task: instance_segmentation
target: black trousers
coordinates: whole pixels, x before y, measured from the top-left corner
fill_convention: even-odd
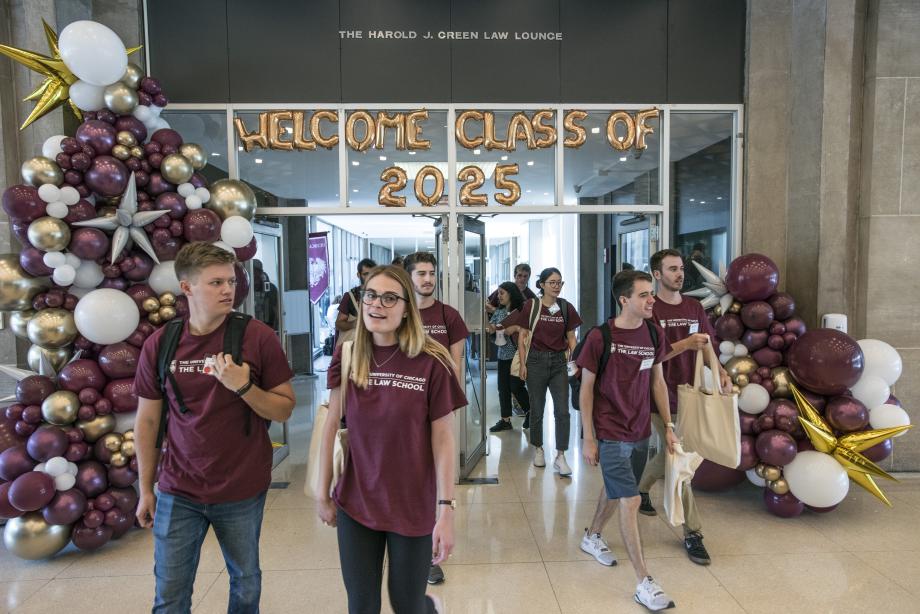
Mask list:
[[[379,614],[381,610],[381,594],[384,554],[388,552],[389,560],[388,587],[391,607],[396,614],[436,614],[434,602],[425,595],[432,553],[432,536],[408,537],[393,533],[373,530],[356,521],[339,508],[337,515],[337,529],[341,568],[348,599],[348,614]]]
[[[525,383],[516,376],[511,375],[511,366],[512,360],[497,360],[497,382],[499,397],[501,416],[503,418],[510,418],[512,414],[511,396],[514,395],[524,412],[530,412],[530,405],[528,393]]]

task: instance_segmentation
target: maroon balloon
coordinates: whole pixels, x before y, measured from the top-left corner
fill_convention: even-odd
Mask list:
[[[740,483],[746,479],[745,472],[719,465],[708,460],[703,460],[696,472],[691,483],[694,489],[709,492],[714,492],[726,490]]]
[[[132,486],[138,478],[138,474],[128,466],[118,467],[114,466],[110,466],[108,470],[108,480],[113,487],[126,488]]]
[[[23,409],[22,420],[27,423],[33,425],[39,425],[43,420],[41,412],[41,407],[38,405],[28,405]]]
[[[119,539],[135,526],[134,511],[129,512],[119,512],[119,514],[114,520],[110,520],[109,516],[107,513],[106,522],[106,526],[110,526],[113,530],[113,539]],[[117,510],[109,510],[112,511],[119,511]]]
[[[82,521],[75,526],[71,537],[74,544],[78,548],[84,551],[92,551],[97,550],[110,541],[113,535],[113,528],[107,525],[102,524],[94,528],[87,527]]]
[[[82,521],[88,528],[95,528],[101,526],[104,522],[105,517],[104,512],[95,509],[94,500],[89,500],[87,504],[87,510],[84,515]]]
[[[75,443],[83,441],[86,438],[83,432],[80,428],[73,426],[64,428],[65,433],[70,443]]]
[[[76,129],[75,137],[79,143],[92,146],[98,155],[104,155],[109,154],[116,143],[117,130],[114,126],[106,122],[99,120],[87,120]]]
[[[772,430],[775,426],[773,416],[763,412],[755,420],[753,429],[755,434],[759,434],[762,432]]]
[[[853,338],[842,332],[832,329],[818,329],[807,332],[799,338],[788,351],[786,357],[787,364],[794,378],[806,388],[824,395],[842,395],[858,380],[863,371],[864,357],[861,348]]]
[[[758,384],[762,384],[763,380],[763,378],[760,374],[756,373],[755,373],[749,376],[749,382],[751,383]]]
[[[798,452],[807,451],[814,451],[815,449],[813,445],[807,438],[803,439],[799,439],[796,443]]]
[[[24,378],[18,382],[16,389],[16,396],[18,401],[25,405],[39,405],[51,394],[57,389],[53,382],[49,377],[41,375],[32,375]]]
[[[91,388],[98,391],[102,391],[106,384],[107,380],[102,370],[96,361],[85,359],[78,359],[64,366],[58,375],[58,382],[62,389],[77,393],[87,388]]]
[[[101,230],[94,228],[78,228],[72,231],[70,243],[68,247],[69,251],[84,260],[96,260],[105,256],[110,244],[109,239]]]
[[[118,509],[110,506],[105,512],[105,517],[104,524],[113,527],[118,524],[122,523],[125,516],[125,513]],[[105,495],[100,496],[104,497]]]
[[[33,277],[38,277],[49,276],[53,273],[53,269],[45,265],[43,258],[46,253],[30,245],[26,245],[19,254],[19,263],[23,270]]]
[[[171,145],[177,148],[183,144],[183,140],[180,134],[175,130],[168,128],[164,128],[156,131],[151,135],[151,140],[158,143],[162,146],[167,145]]]
[[[764,301],[754,301],[743,305],[740,314],[742,321],[747,328],[758,330],[766,329],[770,326],[774,319],[774,313],[770,304]]]
[[[136,508],[138,501],[138,494],[132,486],[125,488],[111,488],[106,492],[114,498],[115,507],[128,514],[133,514]]]
[[[113,497],[107,493],[103,493],[94,499],[95,509],[105,512],[112,509],[115,505],[115,501]]]
[[[777,292],[767,300],[774,312],[774,317],[778,320],[785,320],[790,318],[794,315],[796,307],[794,299],[790,294],[783,292]]]
[[[766,330],[745,330],[741,338],[741,343],[748,348],[749,352],[753,352],[762,348],[766,345],[769,336]]]
[[[758,435],[755,444],[756,452],[762,462],[777,466],[784,466],[793,460],[797,453],[797,447],[794,438],[789,434],[785,432],[774,428],[775,429],[765,430]]]
[[[138,398],[133,389],[133,376],[111,380],[105,388],[103,394],[112,404],[113,411],[116,413],[124,413],[134,411],[137,409]],[[135,351],[137,349],[125,343],[125,346]]]
[[[176,192],[165,192],[157,196],[155,203],[157,210],[165,210],[169,211],[168,216],[174,220],[181,220],[186,214],[188,209],[185,203],[185,199]]]
[[[855,432],[863,429],[869,424],[869,410],[863,403],[853,397],[845,396],[839,396],[829,400],[825,409],[825,415],[829,423],[837,430],[846,433]]]
[[[158,172],[155,172],[150,174],[148,183],[145,188],[146,192],[152,196],[156,196],[162,193],[176,190],[176,186],[168,181]]]
[[[131,115],[120,115],[115,123],[116,132],[127,131],[132,133],[139,143],[143,143],[147,137],[147,130],[144,124],[139,120]]]
[[[89,447],[87,443],[81,441],[81,442],[70,443],[64,456],[68,461],[76,463],[86,459],[89,453]]]
[[[6,482],[0,485],[0,519],[11,519],[21,516],[24,512],[14,507],[9,501],[8,495],[12,482]]]
[[[254,236],[247,245],[241,248],[233,248],[239,262],[247,261],[255,256],[257,249],[256,240]]]
[[[781,351],[785,346],[785,341],[781,335],[775,334],[771,334],[768,339],[767,346],[768,344],[769,348],[777,351]]]
[[[236,308],[242,304],[249,292],[250,286],[249,276],[244,267],[239,263],[235,263],[234,266],[236,274],[236,283],[233,307]]]
[[[221,220],[219,216],[211,210],[202,208],[188,212],[183,221],[185,239],[191,242],[198,241],[203,241],[212,242],[220,239]]]
[[[100,462],[106,464],[110,464],[113,452],[107,448],[104,438],[99,438],[92,447],[93,451],[93,457]]]
[[[128,267],[128,271],[123,271],[123,275],[126,280],[134,282],[141,282],[146,280],[152,271],[154,266],[154,261],[145,252],[133,252],[123,262],[121,266]]]
[[[50,459],[59,456],[63,456],[69,444],[67,436],[61,428],[49,425],[38,428],[29,438],[26,444],[26,448],[30,456],[34,459],[40,462],[45,462]]]
[[[893,439],[889,438],[863,451],[862,454],[870,460],[877,463],[889,457],[893,450]]]
[[[24,185],[17,185],[7,188],[2,194],[2,208],[12,221],[18,222],[27,225],[36,219],[46,215],[46,204],[39,196],[36,187]]]
[[[797,340],[798,336],[794,333],[790,332],[787,332],[782,335],[784,343],[784,348],[787,349],[791,347],[793,343]]]
[[[751,301],[763,301],[770,297],[776,290],[779,279],[779,272],[775,263],[768,257],[761,254],[751,253],[739,257],[732,261],[727,270],[725,282],[730,293],[738,300],[744,303]]]
[[[98,358],[99,365],[105,375],[112,379],[128,378],[133,376],[137,368],[140,352],[136,347],[124,342],[119,342],[105,346],[99,353]]]
[[[11,230],[13,234],[19,241],[21,245],[30,245],[30,241],[28,235],[29,222],[23,222],[11,221]]]
[[[787,333],[794,333],[798,337],[802,336],[808,331],[804,321],[798,317],[793,317],[783,322],[786,328]]]
[[[30,471],[16,478],[10,487],[8,493],[8,498],[11,505],[24,512],[36,511],[42,508],[50,502],[56,493],[54,479],[49,475],[40,471]]]
[[[769,347],[763,347],[752,353],[751,356],[758,364],[770,368],[781,366],[783,359],[783,353]]]
[[[835,505],[827,507],[816,507],[807,505],[805,506],[808,510],[813,512],[822,514],[831,512],[837,509],[839,504],[835,504]]]
[[[33,470],[37,463],[28,453],[25,444],[20,444],[9,448],[0,453],[0,477],[4,480],[11,481],[24,474]]]
[[[108,482],[106,468],[99,461],[90,460],[79,463],[76,479],[76,487],[82,491],[88,498],[93,498],[104,492],[108,487]]]
[[[81,518],[86,509],[87,503],[85,495],[79,490],[74,487],[65,491],[61,491],[57,492],[49,503],[42,511],[43,517],[47,523],[57,525],[66,525],[73,524]]]
[[[765,506],[769,512],[779,517],[786,518],[791,518],[799,516],[805,510],[805,505],[791,493],[787,493],[782,495],[778,495],[768,488],[764,488],[763,497]]]
[[[113,278],[107,278],[102,281],[98,287],[101,288],[108,288],[123,291],[127,289],[130,283],[125,279],[121,277],[115,277]]]
[[[125,291],[135,302],[141,315],[146,315],[146,312],[142,309],[142,302],[148,298],[156,298],[156,293],[147,284],[139,283],[131,286]]]
[[[95,157],[85,176],[85,183],[92,191],[105,197],[115,197],[123,193],[127,185],[130,173],[122,161],[110,156],[103,156]]]
[[[36,425],[28,423],[23,420],[20,420],[16,422],[14,429],[17,435],[23,438],[26,438],[32,434],[36,430]]]
[[[739,412],[739,420],[741,429],[741,433],[746,435],[750,435],[754,433],[753,427],[756,420],[757,416],[743,412]]]
[[[189,181],[196,189],[202,187],[207,188],[209,185],[208,179],[198,172],[195,172]]]
[[[179,251],[186,243],[184,239],[177,237],[171,237],[162,241],[157,241],[153,243],[154,249],[158,257],[162,261],[175,259]]]
[[[817,411],[822,412],[825,410],[827,401],[826,397],[813,392],[809,390],[799,388],[805,398]]]
[[[755,448],[755,439],[750,435],[741,434],[741,461],[737,468],[740,471],[746,471],[753,468],[759,461]]]
[[[787,399],[772,399],[764,413],[768,413],[773,417],[775,428],[791,434],[798,424],[798,410],[795,403]]]
[[[740,318],[737,314],[727,313],[718,318],[715,323],[715,330],[718,337],[723,340],[735,341],[740,340],[744,331],[744,326]]]

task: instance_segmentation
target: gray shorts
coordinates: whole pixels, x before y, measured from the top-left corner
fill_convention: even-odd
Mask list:
[[[599,440],[599,462],[602,472],[604,484],[608,499],[618,499],[639,496],[638,481],[644,467],[648,452],[649,438],[634,442],[628,442],[605,440]]]

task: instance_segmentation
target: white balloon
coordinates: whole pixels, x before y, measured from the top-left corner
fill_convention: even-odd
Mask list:
[[[740,357],[747,356],[749,352],[748,347],[741,343],[735,344],[733,355],[736,357]]]
[[[175,271],[175,261],[170,260],[164,261],[154,266],[147,283],[158,295],[167,292],[178,294],[182,292]]]
[[[245,217],[235,215],[227,218],[223,221],[221,228],[221,240],[235,248],[241,248],[246,246],[253,239],[253,230],[252,225]]]
[[[177,190],[178,194],[184,198],[186,198],[194,194],[196,190],[193,184],[187,182],[178,185]]]
[[[42,156],[54,160],[57,154],[62,153],[61,145],[61,141],[68,137],[65,135],[54,135],[45,140],[42,147]]]
[[[104,275],[101,266],[94,261],[84,259],[76,269],[76,273],[73,284],[78,288],[83,289],[92,289],[99,285],[104,280]],[[73,287],[70,293],[74,293]]]
[[[722,341],[719,345],[719,350],[721,354],[728,354],[730,355],[734,353],[735,343],[728,341]]]
[[[204,187],[200,187],[195,190],[196,196],[200,199],[202,203],[207,203],[210,199],[210,193],[208,189]]]
[[[191,210],[200,209],[202,206],[202,200],[194,193],[185,198],[185,203],[187,208]]]
[[[81,110],[90,112],[100,110],[105,107],[104,92],[104,87],[93,85],[83,81],[77,81],[70,86],[69,91],[70,100]]]
[[[132,298],[125,293],[114,289],[103,288],[91,291],[78,301],[74,313],[74,318],[78,331],[91,342],[106,345],[123,341],[135,330],[139,322],[139,312]]]
[[[64,473],[59,475],[54,478],[55,486],[56,490],[61,491],[65,491],[70,489],[74,487],[76,479],[75,476],[69,473]]]
[[[762,413],[767,407],[770,401],[770,395],[764,387],[755,383],[750,383],[741,389],[738,401],[738,408],[747,413],[756,415]]]
[[[121,433],[123,434],[125,431],[133,429],[135,425],[136,415],[136,410],[135,412],[119,413],[114,413],[115,421],[115,425],[114,432]]]
[[[149,106],[152,114],[158,118],[160,114],[165,107],[160,107],[154,104]]]
[[[68,466],[68,462],[64,457],[58,456],[59,457],[54,457],[48,460],[45,464],[44,472],[54,477],[67,473]]]
[[[138,105],[132,112],[133,116],[140,121],[146,124],[146,122],[150,121],[153,116],[150,110],[150,108],[144,105]]]
[[[882,429],[908,425],[911,424],[910,418],[907,412],[902,408],[893,404],[884,404],[870,409],[870,416],[869,420],[870,426],[874,429]],[[904,434],[903,432],[895,436],[898,437]]]
[[[78,472],[78,467],[75,463],[71,462],[68,462],[68,467],[67,472],[71,474],[72,475],[76,476]]]
[[[865,406],[870,408],[879,406],[884,404],[890,396],[890,388],[884,379],[876,375],[867,375],[863,373],[855,385],[850,388],[853,397],[862,402]]]
[[[235,250],[229,245],[223,241],[214,241],[213,245],[231,253],[235,255]]]
[[[733,354],[721,354],[719,357],[719,361],[723,366],[727,364],[734,356]]]
[[[128,63],[127,54],[123,43],[116,33],[109,28],[97,22],[83,20],[70,23],[60,32],[58,42],[61,58],[67,67],[80,79],[94,85],[105,86],[119,81],[124,74]]]
[[[74,254],[70,253],[65,254],[66,263],[75,269],[80,266],[81,262],[80,258]]]
[[[902,373],[902,360],[899,354],[890,344],[874,339],[863,339],[858,342],[864,354],[864,365],[863,375],[875,375],[881,377],[890,386],[894,385]]]
[[[720,297],[720,305],[722,308],[723,313],[727,313],[729,309],[734,301],[734,297],[730,294],[725,294]]]
[[[64,202],[65,205],[70,206],[77,204],[81,198],[77,189],[71,186],[65,186],[60,189],[60,200]]]
[[[41,199],[47,203],[50,203],[61,200],[61,190],[56,185],[49,183],[41,185],[38,189],[38,194]],[[55,156],[44,156],[53,160]]]
[[[49,216],[59,219],[65,218],[69,214],[69,210],[66,204],[60,201],[47,203],[46,212]]]
[[[53,269],[62,266],[66,263],[66,256],[62,252],[56,251],[49,251],[43,255],[43,263],[48,267]]]
[[[52,275],[53,281],[60,286],[68,286],[72,284],[75,278],[76,273],[75,268],[66,263],[65,265],[55,268]]]
[[[766,487],[766,479],[762,478],[757,475],[755,469],[750,469],[745,472],[748,480],[754,485],[758,487]]]
[[[786,480],[793,495],[807,505],[815,507],[830,507],[838,504],[846,497],[849,487],[849,479],[846,471],[840,463],[830,455],[820,452],[807,450],[799,452],[793,461],[783,467],[783,476]]]
[[[44,472],[45,472],[45,463],[39,463],[34,467],[33,471]]]

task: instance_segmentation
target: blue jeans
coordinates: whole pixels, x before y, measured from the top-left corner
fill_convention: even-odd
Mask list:
[[[192,592],[199,560],[201,546],[209,526],[213,527],[225,560],[230,579],[229,613],[258,613],[261,588],[261,572],[259,564],[259,542],[266,492],[255,497],[237,502],[214,504],[201,504],[179,496],[166,493],[158,493],[153,530],[155,540],[154,544],[156,591],[153,613],[190,613]]]

